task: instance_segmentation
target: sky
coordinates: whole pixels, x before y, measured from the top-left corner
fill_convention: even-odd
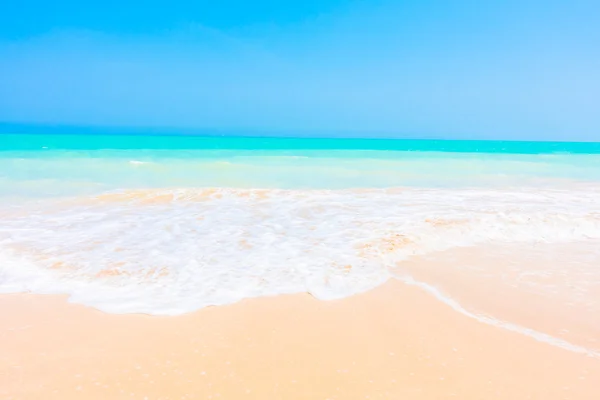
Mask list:
[[[490,0],[486,1],[462,0],[322,0],[284,1],[212,0],[131,1],[23,0],[5,3],[0,18],[0,124],[35,126],[51,125],[148,129],[185,132],[206,131],[296,136],[334,136],[533,140],[600,140],[600,0]]]

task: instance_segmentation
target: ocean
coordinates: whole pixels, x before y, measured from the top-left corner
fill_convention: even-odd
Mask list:
[[[589,319],[600,311],[600,143],[577,143],[357,139],[317,139],[95,135],[0,135],[0,293],[58,293],[68,295],[70,300],[111,313],[142,313],[154,315],[176,315],[254,297],[307,292],[322,300],[339,299],[372,289],[393,278],[424,286],[454,307],[466,292],[446,283],[440,276],[469,277],[475,286],[496,282],[506,296],[542,296],[554,310],[569,304],[565,312],[581,316],[574,324],[585,324],[586,338],[534,329],[539,340],[547,336],[595,354],[600,348],[593,340],[600,327]],[[465,297],[458,308],[471,316],[490,315],[490,310]],[[436,259],[436,268],[414,267],[414,260],[428,262]],[[456,253],[476,249],[486,255],[458,257]],[[506,321],[494,313],[494,321]]]

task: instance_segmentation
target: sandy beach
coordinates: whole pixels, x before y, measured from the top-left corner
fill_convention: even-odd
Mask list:
[[[0,396],[4,399],[380,399],[597,399],[600,394],[600,359],[567,351],[522,335],[485,324],[456,312],[420,288],[391,281],[377,289],[338,301],[319,301],[306,294],[244,300],[237,304],[208,308],[178,317],[154,317],[142,315],[110,315],[84,306],[68,303],[66,297],[55,295],[2,295],[0,301]]]
[[[600,117],[600,1],[400,1],[374,0],[264,1],[31,1],[4,1],[0,18],[0,400],[600,400]]]

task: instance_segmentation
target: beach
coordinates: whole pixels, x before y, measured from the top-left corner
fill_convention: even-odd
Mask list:
[[[111,315],[83,306],[68,303],[63,295],[5,295],[0,298],[1,320],[0,397],[7,399],[241,399],[453,399],[597,399],[600,391],[600,359],[564,350],[519,334],[485,324],[460,314],[417,287],[390,282],[374,290],[342,300],[323,302],[304,294],[245,300],[233,305],[207,308],[187,315],[175,317],[153,317],[141,315]]]
[[[600,1],[390,1],[386,0],[97,2],[32,0],[4,2],[0,17],[0,400],[600,400]]]
[[[109,137],[102,139],[49,136],[13,137],[0,154],[0,399],[447,399],[597,399],[600,395],[600,204],[600,149],[557,143],[466,143],[299,140],[163,138]]]

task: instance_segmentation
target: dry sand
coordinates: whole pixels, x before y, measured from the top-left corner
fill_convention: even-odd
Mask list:
[[[66,297],[53,295],[0,295],[0,399],[395,399],[502,399],[507,400],[600,399],[600,359],[570,352],[513,332],[490,326],[456,312],[421,289],[392,281],[372,291],[339,301],[322,302],[304,294],[247,300],[233,305],[209,308],[180,317],[154,317],[139,315],[108,315],[91,308],[67,303]]]

